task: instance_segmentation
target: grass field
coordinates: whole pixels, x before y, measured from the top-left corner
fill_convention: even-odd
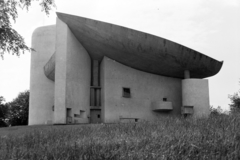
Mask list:
[[[124,124],[120,123],[116,124],[82,125],[32,126],[20,127],[0,128],[0,158],[4,160],[11,159],[31,159],[36,160],[40,159],[47,160],[83,159],[164,159],[182,159],[186,160],[199,159],[240,159],[240,116],[226,116],[217,116],[206,119],[200,119],[196,120],[190,119],[173,118],[167,117],[160,119],[156,122],[144,122]]]

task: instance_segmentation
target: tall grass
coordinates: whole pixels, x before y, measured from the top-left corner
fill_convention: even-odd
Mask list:
[[[5,160],[8,159],[32,159],[36,160],[41,159],[45,160],[66,159],[142,159],[182,159],[186,160],[199,159],[240,159],[240,116],[227,116],[224,115],[207,118],[197,119],[186,119],[166,117],[158,120],[157,122],[144,122],[124,124],[110,124],[88,125],[56,126],[45,129],[35,129],[20,135],[11,135],[0,137],[0,158]]]

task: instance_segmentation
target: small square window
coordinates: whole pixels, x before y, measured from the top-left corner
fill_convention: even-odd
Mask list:
[[[163,98],[163,101],[167,101],[167,98]]]
[[[123,88],[123,97],[128,98],[132,97],[131,96],[130,88]]]

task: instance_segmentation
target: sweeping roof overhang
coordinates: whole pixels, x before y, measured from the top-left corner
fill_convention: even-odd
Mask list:
[[[222,66],[223,62],[220,62],[210,57],[193,50],[189,48],[166,39],[149,34],[124,27],[112,24],[90,19],[72,15],[60,13],[57,13],[58,18],[68,25],[68,26],[74,35],[87,51],[93,59],[100,60],[105,56],[130,67],[143,71],[159,75],[178,78],[184,78],[184,70],[189,70],[190,72],[191,78],[204,78],[212,76],[218,73]]]

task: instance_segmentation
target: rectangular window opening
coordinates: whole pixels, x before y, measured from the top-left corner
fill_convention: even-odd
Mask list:
[[[131,93],[130,88],[123,88],[123,97],[128,98],[132,97],[131,96]]]

